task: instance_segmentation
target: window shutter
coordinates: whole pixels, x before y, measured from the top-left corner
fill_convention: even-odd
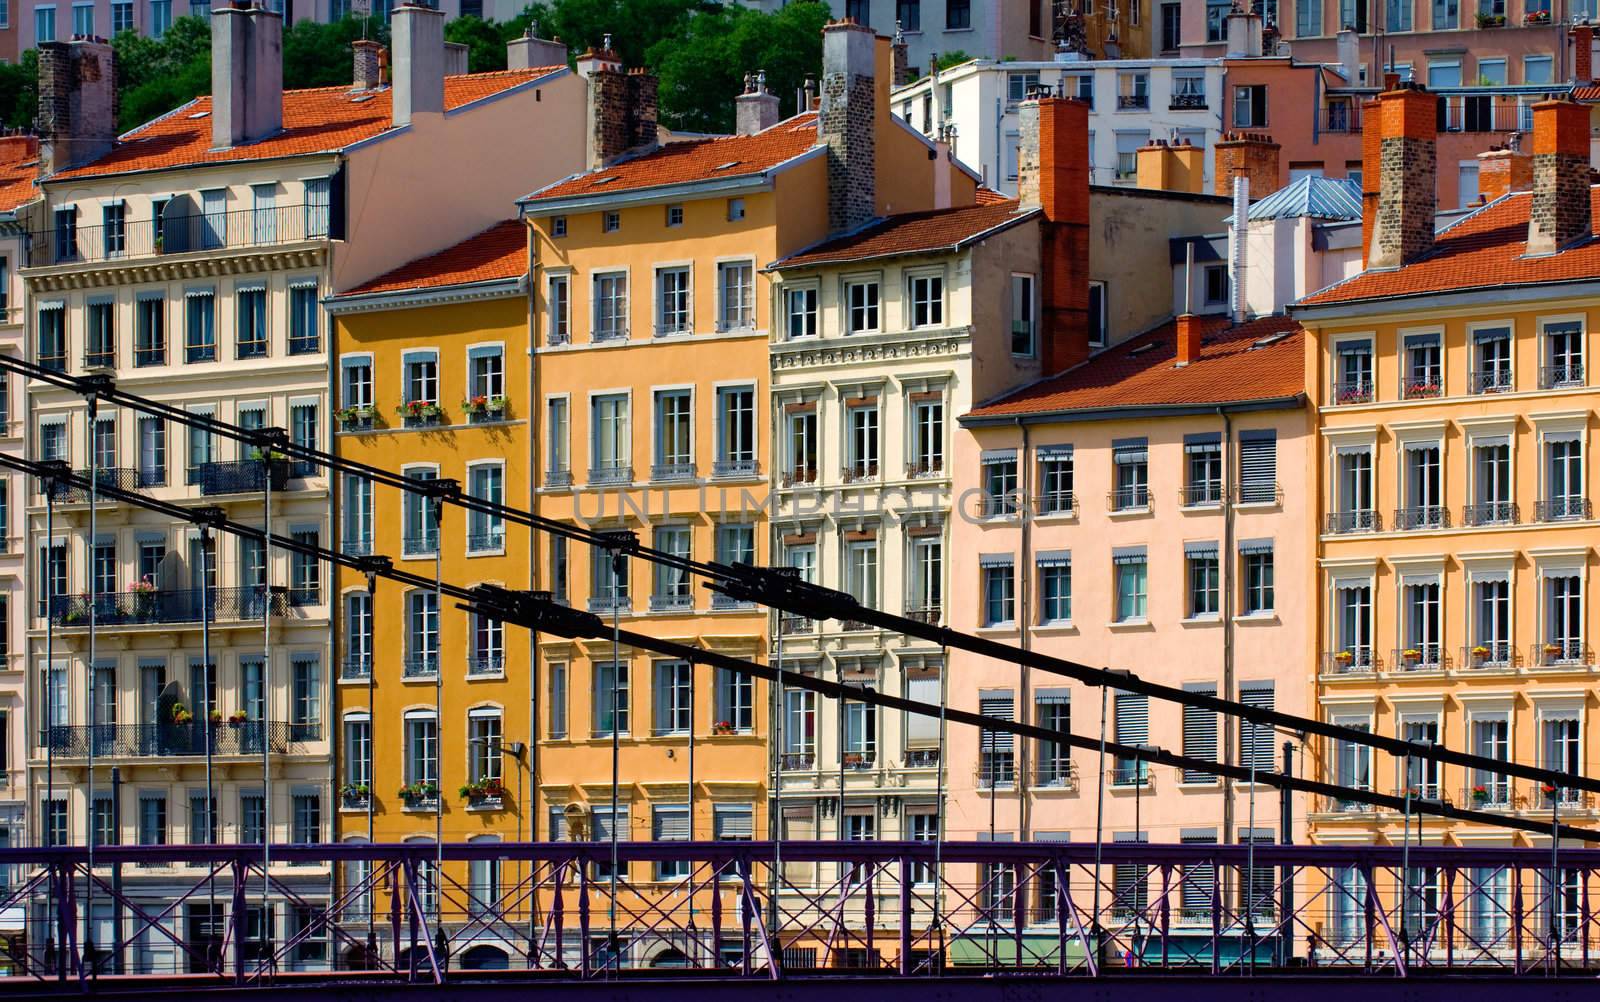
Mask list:
[[[654,841],[685,841],[689,839],[689,813],[686,805],[656,806],[653,814],[652,837]]]
[[[1217,756],[1218,717],[1214,711],[1186,705],[1183,709],[1183,749],[1186,756],[1216,762]],[[1216,778],[1210,773],[1184,769],[1182,780],[1186,783],[1208,783]],[[1215,686],[1186,687],[1187,691],[1214,697],[1216,693]]]
[[[1135,745],[1148,743],[1148,700],[1145,695],[1133,693],[1117,693],[1114,698],[1115,718],[1115,740],[1120,744]]]
[[[1249,768],[1253,761],[1257,770],[1269,770],[1275,768],[1274,745],[1275,732],[1272,727],[1264,725],[1252,725],[1250,721],[1240,720],[1241,766]],[[1268,709],[1275,708],[1274,687],[1272,681],[1241,684],[1239,700],[1243,705]]]
[[[613,818],[609,808],[594,809],[592,824],[592,841],[609,841],[612,837]],[[618,840],[625,841],[630,838],[629,817],[629,809],[624,806],[617,808],[615,819]]]
[[[550,807],[549,812],[549,825],[548,840],[554,842],[569,841],[569,832],[563,807]]]
[[[714,838],[718,840],[753,840],[753,811],[751,807],[742,805],[717,805],[714,810]]]
[[[939,720],[937,716],[909,712],[905,718],[907,748],[927,748],[937,746],[939,734]],[[919,702],[936,705],[940,702],[940,679],[936,676],[908,679],[906,687],[907,698]]]
[[[980,713],[984,716],[1009,722],[1014,720],[1014,698],[1012,692],[1004,691],[980,695]],[[981,750],[987,752],[1011,752],[1013,745],[1013,735],[1009,732],[1000,732],[984,730],[981,736]]]
[[[1269,433],[1241,438],[1239,463],[1240,499],[1243,503],[1261,502],[1270,503],[1276,499],[1276,433]]]

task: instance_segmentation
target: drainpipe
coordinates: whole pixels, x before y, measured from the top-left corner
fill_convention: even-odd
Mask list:
[[[1241,171],[1233,177],[1232,236],[1229,247],[1231,287],[1230,291],[1232,324],[1238,325],[1244,323],[1246,310],[1245,277],[1246,259],[1245,244],[1248,234],[1249,178]]]
[[[536,495],[531,488],[539,476],[539,443],[543,430],[541,419],[543,415],[538,391],[536,281],[537,261],[533,258],[531,232],[528,241],[528,252],[526,300],[527,306],[527,344],[526,348],[528,389],[528,460],[529,510],[537,511]],[[540,745],[538,734],[538,714],[540,683],[537,649],[538,633],[530,630],[528,660],[528,732],[526,769],[529,777],[528,797],[517,808],[528,816],[528,840],[538,842],[538,752]],[[528,551],[528,585],[531,590],[540,588],[537,539],[530,529]],[[530,918],[529,935],[532,940],[534,919]]]
[[[1032,573],[1030,569],[1033,565],[1031,533],[1031,472],[1029,428],[1021,417],[1016,422],[1021,438],[1019,457],[1019,500],[1021,547],[1018,566],[1021,571],[1018,593],[1017,619],[1019,630],[1019,646],[1025,652],[1030,650],[1031,598]],[[1031,802],[1029,798],[1029,767],[1031,763],[1031,744],[1023,740],[1016,742],[1020,745],[1019,766],[1017,784],[1019,810],[1018,823],[1018,840],[1028,842],[1031,825]],[[1024,664],[1020,670],[1019,702],[1017,718],[1029,722],[1031,669]]]
[[[1222,699],[1235,700],[1234,630],[1233,614],[1234,602],[1234,549],[1235,513],[1231,497],[1224,495],[1224,531],[1220,557],[1223,629],[1223,674]],[[1221,843],[1226,844],[1233,842],[1235,788],[1232,779],[1223,777],[1223,827]],[[1223,762],[1233,765],[1236,722],[1232,715],[1223,715],[1224,727]],[[1230,416],[1224,407],[1218,406],[1217,413],[1223,424],[1224,458],[1230,466],[1233,460],[1234,446]]]

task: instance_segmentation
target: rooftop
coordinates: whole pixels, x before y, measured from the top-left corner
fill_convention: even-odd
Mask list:
[[[522,278],[528,271],[528,239],[526,225],[516,218],[501,222],[453,246],[410,262],[350,290],[339,298],[387,293],[427,290]]]
[[[854,232],[831,238],[771,264],[773,269],[811,267],[917,253],[952,252],[993,232],[1029,218],[1038,213],[1038,209],[1022,210],[1015,199],[966,206],[905,213],[879,218]]]
[[[1465,290],[1540,285],[1600,278],[1600,240],[1591,238],[1554,254],[1536,257],[1524,256],[1532,195],[1528,192],[1513,192],[1475,210],[1439,232],[1433,249],[1420,259],[1397,269],[1367,270],[1302,299],[1294,306],[1305,307],[1419,296]],[[1590,187],[1591,211],[1600,220],[1600,188]]]
[[[30,136],[12,136],[0,138],[0,212],[10,212],[35,198],[37,194],[36,180],[38,176],[39,162],[37,142]]]
[[[1171,321],[1098,354],[1074,368],[978,406],[962,420],[982,423],[988,420],[1115,410],[1127,411],[1148,408],[1232,405],[1294,398],[1304,392],[1303,332],[1296,320],[1273,314],[1232,327],[1226,317],[1197,317],[1203,332],[1200,356],[1184,367],[1176,368],[1176,321]]]
[[[55,174],[52,181],[223,163],[241,162],[335,152],[393,129],[391,88],[359,91],[339,86],[284,91],[282,131],[261,140],[223,149],[212,147],[211,96],[203,96],[123,135],[111,151],[93,162]],[[445,77],[445,110],[449,112],[531,82],[566,67],[532,68]]]
[[[1331,220],[1359,220],[1362,216],[1361,192],[1359,184],[1347,178],[1334,179],[1317,176],[1304,176],[1250,205],[1247,216],[1250,221],[1309,217]]]
[[[762,174],[804,153],[817,145],[816,114],[804,113],[778,123],[758,133],[671,142],[602,168],[566,177],[524,197],[526,203],[568,198],[609,196],[621,192]]]

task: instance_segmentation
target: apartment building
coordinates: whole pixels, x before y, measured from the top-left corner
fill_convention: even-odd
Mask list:
[[[1010,196],[1016,197],[1021,133],[1018,110],[1036,87],[1088,103],[1091,184],[1133,186],[1137,179],[1136,151],[1154,140],[1185,142],[1205,152],[1207,162],[1202,190],[1211,190],[1210,152],[1224,128],[1224,63],[1217,59],[1003,60],[984,57],[932,74],[896,89],[892,97],[895,114],[932,139],[945,135],[948,126],[953,154],[981,171],[987,185]]]
[[[429,588],[406,589],[346,568],[338,570],[338,669],[331,716],[339,728],[335,837],[342,841],[521,841],[529,836],[531,702],[529,632],[459,611]],[[467,496],[530,509],[531,369],[527,364],[527,227],[513,219],[327,300],[334,323],[336,366],[335,450],[340,456],[441,486],[448,481]],[[490,583],[523,591],[531,586],[531,548],[526,529],[443,503],[435,521],[434,491],[396,491],[349,473],[338,483],[339,549],[352,556],[389,555],[396,567],[459,585]],[[501,898],[500,867],[486,862],[445,871],[445,879],[487,907]],[[463,968],[504,964],[510,950],[501,927],[478,928],[458,947]],[[476,912],[452,889],[443,920],[458,926]],[[441,885],[426,871],[424,893],[430,913],[439,906]],[[343,873],[346,888],[356,887],[367,874],[357,865]],[[373,895],[362,894],[354,910],[368,912]]]
[[[623,70],[610,53],[588,53],[578,66],[592,84],[590,170],[530,194],[520,205],[532,231],[536,390],[543,419],[534,503],[539,514],[593,528],[631,532],[642,544],[703,560],[770,563],[770,483],[775,464],[770,342],[777,313],[767,264],[884,214],[973,202],[977,180],[888,113],[890,41],[857,24],[836,21],[825,29],[821,106],[778,122],[777,99],[756,87],[738,99],[738,135],[656,146],[653,77]],[[538,833],[548,838],[762,838],[769,832],[772,692],[754,680],[601,642],[544,637],[536,654],[540,701]],[[639,631],[765,662],[772,625],[765,610],[706,593],[687,575],[543,535],[537,542],[541,589]],[[706,938],[660,935],[632,939],[622,946],[642,960],[720,948]],[[676,868],[632,866],[629,881],[686,880]],[[685,908],[708,908],[710,892],[691,883]]]
[[[25,497],[26,479],[0,472],[0,594],[0,751],[0,847],[27,845],[26,684],[25,601],[25,555],[23,525],[12,512],[13,500]],[[35,198],[34,180],[38,169],[38,143],[32,136],[0,137],[0,280],[0,352],[13,357],[24,357],[22,287],[17,268],[22,259],[24,230],[17,222],[19,209]],[[9,455],[22,456],[26,422],[13,412],[13,389],[22,385],[16,376],[0,373],[0,449]],[[0,935],[13,935],[23,930],[23,908],[0,909]],[[0,888],[8,888],[16,875],[0,866]]]
[[[1368,202],[1368,250],[1364,272],[1302,300],[1292,311],[1306,327],[1308,387],[1319,422],[1314,468],[1318,513],[1315,613],[1317,713],[1330,721],[1579,775],[1593,774],[1594,668],[1592,462],[1596,396],[1592,377],[1594,248],[1586,107],[1562,100],[1535,104],[1532,154],[1504,154],[1491,201],[1438,234],[1421,212],[1433,183],[1435,104],[1427,91],[1402,88],[1380,96],[1382,131],[1370,148],[1369,174],[1381,170],[1380,192]],[[1395,760],[1355,746],[1325,741],[1316,754],[1320,775],[1346,785],[1512,814],[1582,820],[1598,809],[1586,794],[1454,767]],[[1448,893],[1473,896],[1465,933],[1494,950],[1506,950],[1504,917],[1513,895],[1502,873],[1490,866],[1450,877],[1424,870],[1415,882],[1422,907]],[[1320,842],[1402,841],[1402,814],[1324,797],[1312,803],[1309,825]],[[1410,838],[1469,846],[1539,845],[1542,839],[1478,824],[1428,818]],[[1327,935],[1338,940],[1359,934],[1359,878],[1351,875],[1329,911]],[[1581,891],[1575,878],[1564,878],[1557,897],[1558,921],[1570,928]]]
[[[355,87],[282,92],[278,15],[258,8],[218,8],[213,17],[213,93],[120,138],[114,136],[111,47],[95,40],[54,43],[41,48],[41,97],[57,129],[44,137],[42,199],[28,207],[29,253],[20,270],[29,298],[29,359],[74,375],[108,371],[122,388],[248,428],[282,428],[292,441],[325,448],[330,441],[330,330],[320,300],[418,255],[424,240],[462,239],[495,220],[529,176],[560,174],[580,138],[582,83],[561,66],[445,78],[441,13],[410,5],[394,10],[395,86],[378,83],[376,46],[357,45]],[[337,744],[330,722],[335,583],[322,563],[225,536],[205,541],[194,528],[128,505],[98,504],[92,532],[86,491],[61,491],[27,498],[28,549],[39,570],[29,601],[29,774],[35,843],[313,842],[331,837]],[[31,453],[182,506],[220,506],[233,518],[264,525],[309,540],[332,540],[328,471],[132,409],[103,406],[91,417],[81,397],[38,383],[28,394]],[[109,961],[135,972],[206,963],[206,950],[180,954],[166,937],[149,931]],[[167,925],[194,943],[218,942],[223,908],[192,900],[170,911]],[[306,913],[284,901],[251,902],[253,928],[278,944],[299,930]],[[278,880],[308,900],[327,894],[330,875],[316,867],[274,865]],[[492,146],[505,156],[485,159],[472,187],[440,184],[463,150]],[[317,967],[329,963],[327,940],[313,935],[275,959],[285,967]],[[160,866],[127,874],[143,901],[159,902],[172,887]],[[112,912],[91,914],[94,943],[120,943]]]

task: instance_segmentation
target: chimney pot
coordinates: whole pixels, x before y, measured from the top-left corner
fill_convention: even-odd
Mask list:
[[[823,69],[818,127],[819,140],[827,149],[829,232],[852,230],[875,217],[877,210],[876,169],[877,95],[875,33],[850,19],[830,22],[823,31]]]
[[[1529,154],[1507,148],[1495,147],[1488,151],[1478,154],[1480,195],[1486,203],[1514,191],[1526,191],[1531,189],[1533,176],[1532,158]]]
[[[1573,82],[1578,85],[1592,84],[1594,79],[1592,70],[1593,52],[1593,27],[1587,23],[1580,23],[1573,26],[1570,33],[1574,43]]]
[[[1189,313],[1184,313],[1176,319],[1176,352],[1175,367],[1183,367],[1198,359],[1202,348],[1201,324],[1199,318]]]
[[[1061,98],[1037,98],[1024,101],[1019,107],[1019,195],[1022,207],[1042,209],[1040,260],[1043,333],[1041,360],[1045,376],[1060,372],[1089,357],[1088,335],[1089,229],[1088,106],[1078,100]]]
[[[1249,177],[1251,197],[1262,198],[1280,188],[1280,146],[1261,133],[1227,133],[1214,149],[1213,194],[1230,197],[1233,189],[1232,180],[1235,174],[1242,171]]]
[[[417,115],[442,114],[444,106],[445,50],[443,34],[443,11],[413,3],[406,3],[394,9],[391,15],[391,35],[394,52],[394,62],[392,88],[393,120],[395,126],[410,125]]]
[[[1590,236],[1592,231],[1589,154],[1589,111],[1587,106],[1563,99],[1533,104],[1533,190],[1526,252],[1531,255],[1551,254]]]
[[[755,74],[745,74],[745,91],[735,99],[736,134],[741,135],[751,135],[765,130],[776,124],[779,118],[779,102],[777,96],[767,92],[765,70]]]
[[[110,46],[101,42],[72,41],[39,44],[39,114],[41,170],[45,176],[101,156],[112,148],[117,134],[114,53]]]
[[[212,19],[212,126],[214,147],[226,148],[258,140],[282,130],[282,16],[265,9],[236,2],[231,6],[214,9]]]
[[[352,89],[358,91],[377,89],[382,85],[383,54],[385,49],[380,42],[360,38],[352,43],[354,68]]]
[[[1379,194],[1368,257],[1370,267],[1391,268],[1408,264],[1432,249],[1435,229],[1437,157],[1436,144],[1437,98],[1413,83],[1380,94],[1379,181]]]
[[[535,28],[531,26],[526,34],[507,43],[508,68],[514,70],[526,70],[536,67],[565,66],[568,54],[567,46],[558,40],[547,40],[537,37]]]

